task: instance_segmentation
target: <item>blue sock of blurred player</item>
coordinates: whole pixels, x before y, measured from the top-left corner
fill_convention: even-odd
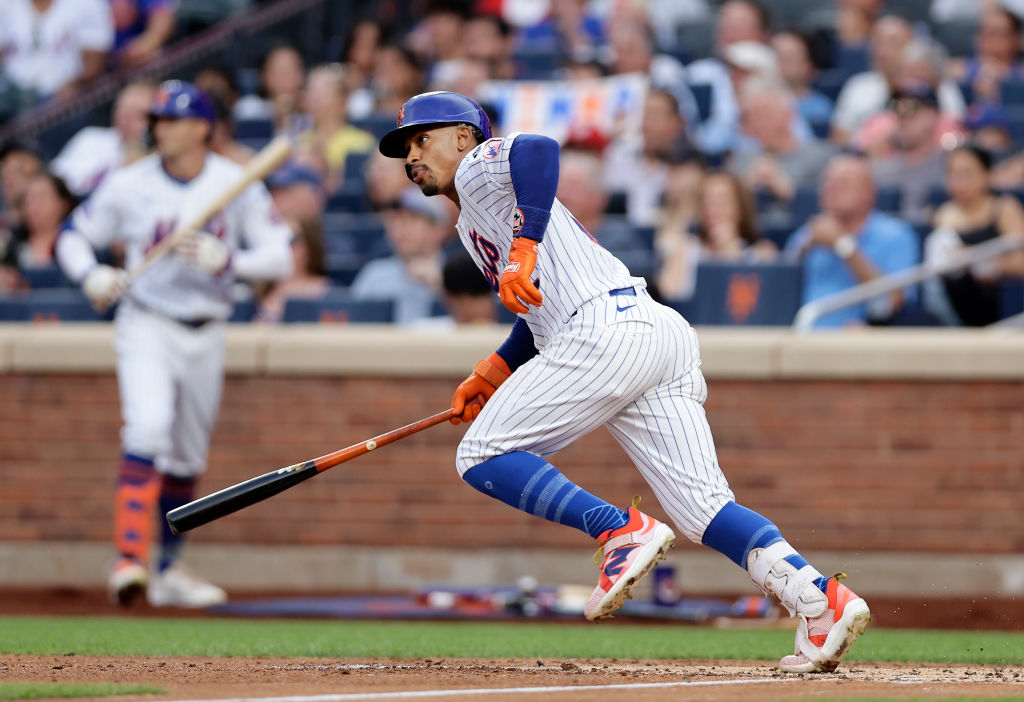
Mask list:
[[[193,476],[183,478],[164,474],[162,479],[159,503],[161,529],[161,550],[158,568],[160,572],[166,570],[172,563],[178,559],[183,542],[183,535],[173,533],[163,516],[168,512],[192,501],[197,478]]]
[[[483,462],[465,472],[463,479],[477,490],[520,510],[554,522],[574,527],[596,538],[607,530],[624,526],[629,520],[626,512],[587,492],[569,480],[552,465],[539,456],[523,451],[515,451]]]
[[[702,539],[703,544],[725,555],[742,568],[747,569],[748,556],[753,549],[764,548],[784,540],[776,525],[761,515],[734,502],[729,502],[719,512],[707,527]],[[810,564],[790,546],[791,553],[783,557],[798,571]],[[826,592],[828,579],[820,575],[813,582],[822,592]]]

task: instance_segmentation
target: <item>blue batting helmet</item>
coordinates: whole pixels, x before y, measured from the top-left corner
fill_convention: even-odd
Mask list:
[[[178,80],[169,80],[162,83],[156,91],[149,113],[152,118],[194,118],[206,120],[212,124],[216,120],[214,107],[211,99],[194,85],[190,83]]]
[[[405,158],[407,154],[405,140],[410,132],[427,125],[437,125],[457,123],[464,123],[478,128],[485,139],[491,138],[492,134],[490,122],[486,114],[479,104],[462,94],[446,91],[434,91],[417,95],[407,100],[398,113],[397,127],[384,135],[379,144],[379,150],[383,155],[394,158]]]

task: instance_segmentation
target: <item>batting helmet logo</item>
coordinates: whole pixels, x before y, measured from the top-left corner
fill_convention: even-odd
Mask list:
[[[403,104],[398,113],[397,118],[397,126],[400,127],[402,126],[405,110],[405,105]]]

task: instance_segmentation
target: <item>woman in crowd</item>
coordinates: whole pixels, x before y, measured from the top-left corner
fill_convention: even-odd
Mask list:
[[[942,263],[954,259],[964,247],[973,246],[999,237],[1024,235],[1024,209],[1016,198],[1010,195],[997,195],[991,188],[991,156],[976,146],[960,146],[949,154],[946,164],[946,187],[951,199],[939,207],[934,217],[935,230],[926,238],[924,257],[926,262]],[[948,325],[983,326],[999,320],[999,282],[1005,276],[1024,277],[1024,254],[1018,249],[999,258],[987,260],[927,281],[924,288],[925,307]]]
[[[715,261],[728,262],[767,262],[777,258],[777,249],[772,242],[761,238],[757,228],[754,201],[752,195],[735,175],[725,172],[712,172],[704,177],[700,185],[697,215],[691,226],[681,226],[678,220],[662,227],[656,234],[655,245],[661,259],[661,265],[657,278],[657,286],[662,296],[669,299],[687,299],[694,293],[697,268],[700,263]]]
[[[26,238],[17,244],[15,256],[19,269],[26,269],[48,267],[54,264],[54,250],[62,223],[78,202],[60,177],[48,172],[43,172],[34,177],[26,190],[24,202],[24,221]]]

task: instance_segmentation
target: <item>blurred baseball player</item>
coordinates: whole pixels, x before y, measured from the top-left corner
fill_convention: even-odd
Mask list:
[[[210,99],[189,83],[168,80],[157,89],[150,111],[151,130],[157,152],[111,174],[67,222],[57,245],[58,260],[70,278],[81,282],[85,295],[100,309],[123,297],[116,315],[118,378],[124,424],[115,513],[115,543],[120,557],[109,578],[109,592],[113,600],[127,605],[144,591],[150,604],[201,607],[224,602],[225,592],[197,576],[178,561],[182,538],[163,524],[160,558],[150,574],[148,559],[156,516],[191,501],[196,480],[204,470],[222,386],[225,322],[232,311],[231,289],[235,276],[261,280],[285,277],[291,273],[290,230],[279,220],[266,188],[258,182],[206,223],[205,228],[149,267],[126,291],[126,271],[98,263],[92,249],[124,242],[128,269],[137,264],[154,244],[240,177],[242,167],[206,149],[215,114]]]
[[[648,297],[644,279],[631,277],[624,265],[602,248],[556,198],[559,145],[544,136],[516,133],[493,139],[487,116],[475,102],[457,93],[428,92],[409,99],[398,114],[398,127],[385,135],[378,146],[383,155],[404,159],[409,177],[428,195],[445,194],[461,208],[457,228],[463,242],[505,306],[519,315],[509,338],[457,388],[451,405],[460,415],[453,422],[472,422],[458,449],[456,462],[460,476],[477,490],[533,515],[581,529],[599,542],[599,583],[583,612],[591,621],[607,617],[627,599],[633,586],[673,545],[673,529],[638,510],[635,503],[624,510],[582,490],[545,459],[595,428],[605,424],[642,473],[677,527],[691,540],[709,545],[746,569],[757,587],[778,599],[798,621],[795,653],[782,658],[780,668],[788,672],[832,671],[871,618],[866,603],[833,577],[825,577],[806,562],[766,518],[737,504],[720,467],[703,407],[707,395],[695,332],[680,315]]]

